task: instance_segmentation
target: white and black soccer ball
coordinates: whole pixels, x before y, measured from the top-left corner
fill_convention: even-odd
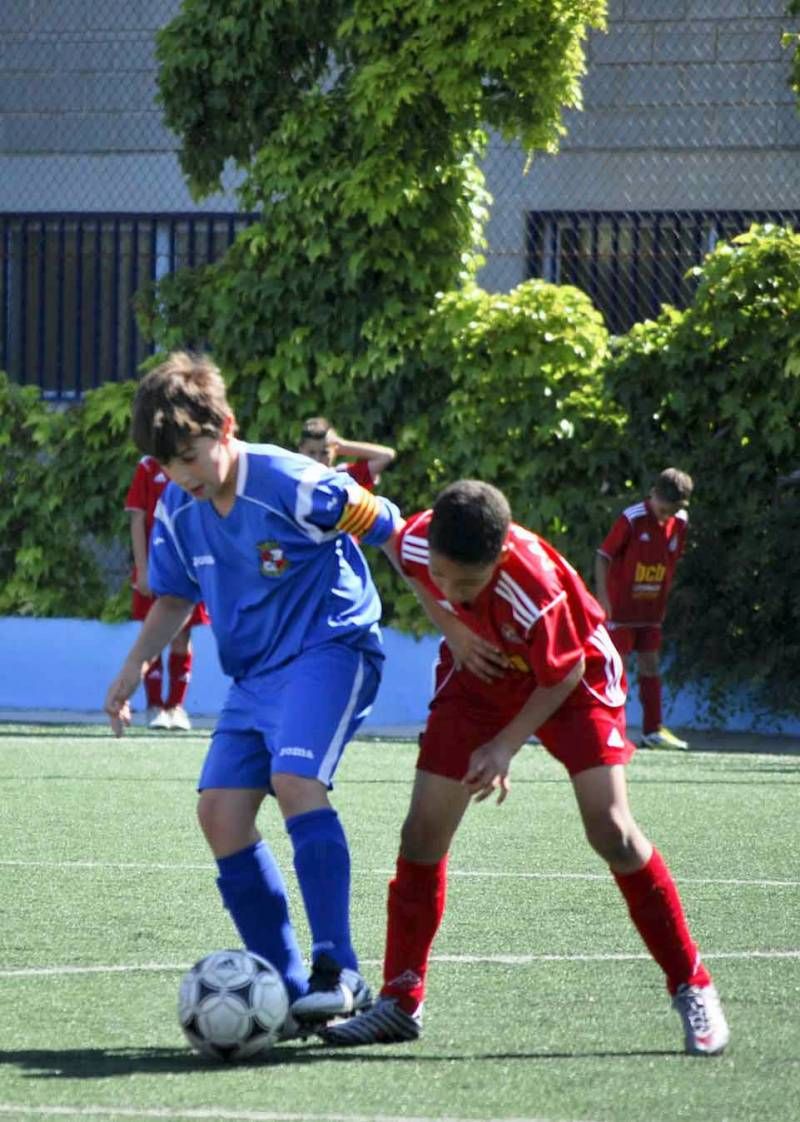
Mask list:
[[[227,1062],[237,1062],[258,1057],[269,1050],[277,1040],[288,1013],[289,1001],[282,977],[266,959],[242,949],[216,951],[201,959],[184,975],[180,986],[178,1006],[180,1024],[192,1048],[204,1056]]]

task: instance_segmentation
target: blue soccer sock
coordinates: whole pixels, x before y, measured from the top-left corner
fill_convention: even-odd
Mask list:
[[[262,840],[231,855],[217,860],[220,875],[217,884],[223,900],[247,949],[269,960],[283,976],[291,1002],[307,992],[307,974],[289,915],[287,895],[283,878],[271,852]]]
[[[294,848],[294,863],[313,939],[312,962],[322,953],[330,955],[342,967],[358,970],[357,958],[351,942],[349,917],[350,877],[350,857],[346,838],[336,813],[330,806],[290,817],[286,821],[286,828]]]

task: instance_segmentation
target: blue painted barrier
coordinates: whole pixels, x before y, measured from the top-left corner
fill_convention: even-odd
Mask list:
[[[139,623],[107,624],[88,620],[0,617],[0,709],[91,712],[101,711],[106,689],[138,633]],[[387,658],[382,686],[364,729],[420,725],[424,722],[432,683],[432,668],[438,643],[432,636],[418,640],[388,628],[384,633]],[[197,627],[193,632],[195,659],[186,708],[193,714],[213,716],[220,709],[229,682],[221,672],[210,627]],[[757,712],[740,698],[723,725],[729,731],[800,736],[800,720]],[[708,729],[712,726],[699,703],[696,689],[687,688],[674,695],[665,692],[665,721],[676,728]],[[642,724],[635,680],[631,682],[627,718],[632,727]],[[142,689],[133,698],[136,709],[145,708]]]

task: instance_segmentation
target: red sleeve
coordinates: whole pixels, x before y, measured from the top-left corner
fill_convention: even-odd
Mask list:
[[[616,556],[624,550],[631,536],[631,523],[624,515],[620,515],[616,520],[599,548],[598,552],[612,558]]]
[[[409,517],[398,536],[397,545],[397,555],[402,572],[413,579],[420,581],[425,587],[440,598],[441,594],[430,580],[428,566],[428,551],[427,530],[430,519],[431,511],[425,511]]]
[[[578,635],[567,600],[567,593],[563,590],[543,611],[533,626],[529,650],[531,665],[537,684],[546,688],[555,686],[565,678],[585,654],[584,647]]]
[[[125,499],[125,511],[139,510],[148,511],[148,499],[149,483],[147,471],[144,462],[140,461],[137,466]]]
[[[360,459],[352,463],[347,464],[345,470],[354,480],[367,490],[374,491],[375,484],[371,474],[368,461],[364,459]]]

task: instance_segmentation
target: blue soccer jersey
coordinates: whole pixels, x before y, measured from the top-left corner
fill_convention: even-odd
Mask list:
[[[157,507],[149,560],[149,583],[155,595],[171,595],[207,604],[223,671],[236,680],[274,670],[309,649],[335,639],[366,650],[380,651],[380,602],[366,561],[351,534],[368,544],[379,545],[388,540],[399,518],[396,508],[385,499],[371,494],[347,476],[276,446],[238,443],[236,501],[224,518],[209,501],[198,501],[171,482]]]

